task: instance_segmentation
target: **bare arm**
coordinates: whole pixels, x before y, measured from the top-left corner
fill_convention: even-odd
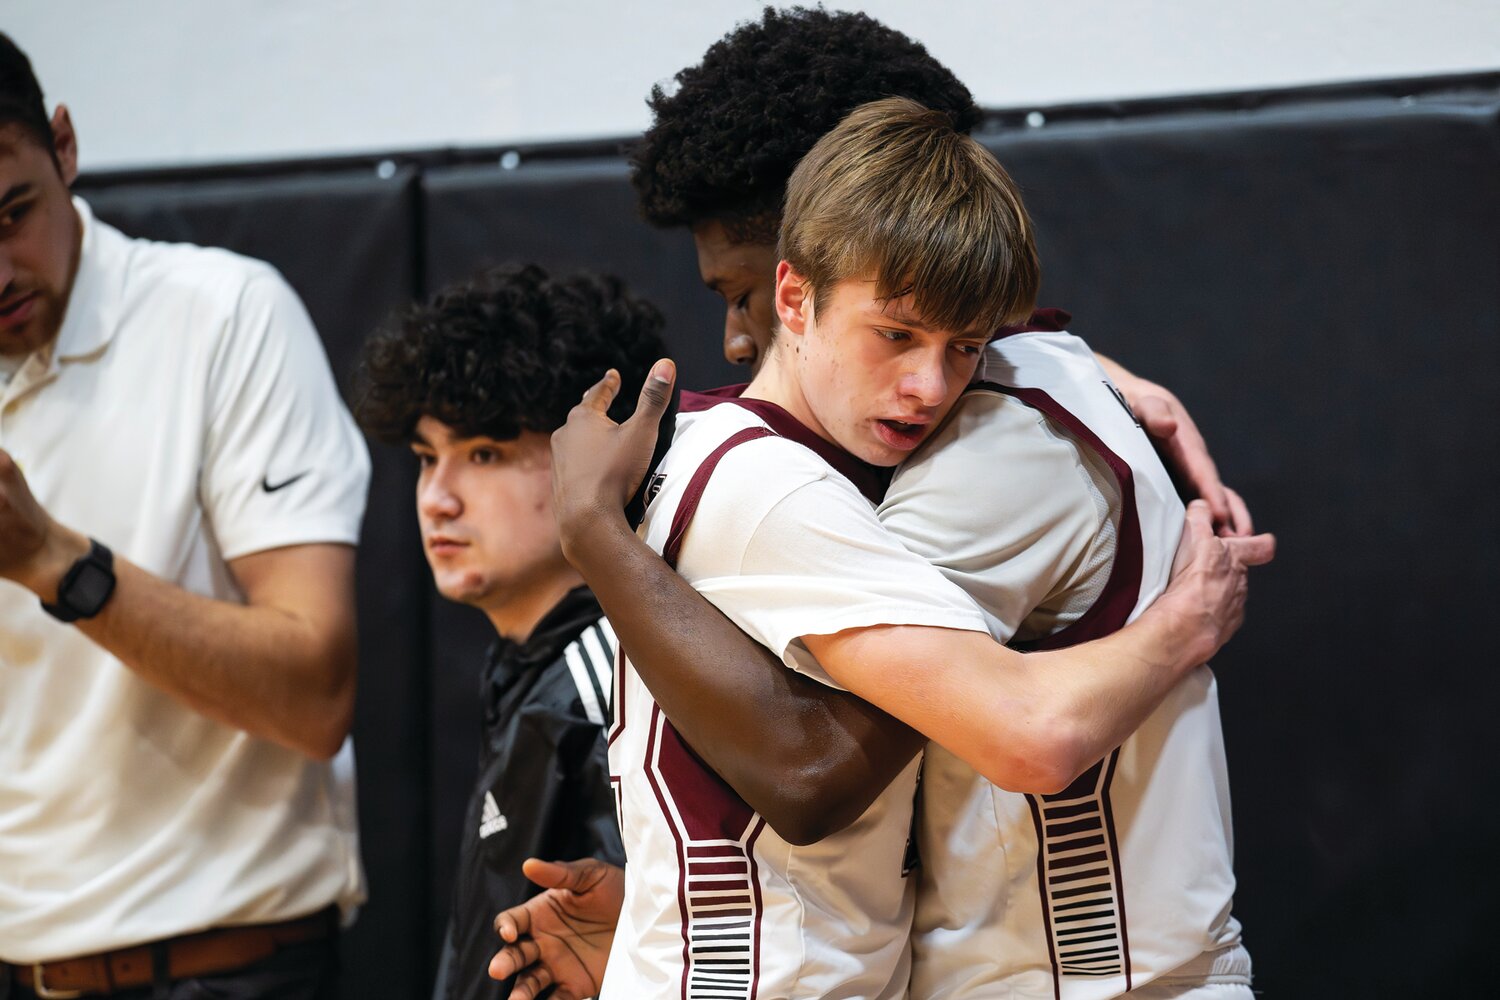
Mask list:
[[[564,535],[566,555],[593,589],[629,656],[670,720],[696,752],[789,843],[812,843],[852,823],[915,755],[926,739],[857,696],[828,687],[786,668],[775,655],[740,631],[630,530],[621,517],[609,517]]]
[[[787,670],[778,658],[733,625],[630,530],[621,513],[625,500],[642,478],[671,389],[669,368],[665,383],[649,378],[635,414],[621,426],[604,416],[619,382],[609,378],[593,388],[553,438],[554,492],[564,552],[593,589],[630,658],[677,729],[696,752],[790,843],[811,843],[841,829],[857,818],[916,754],[925,738],[861,699]]]
[[[1138,376],[1106,356],[1095,353],[1095,359],[1126,398],[1166,464],[1178,478],[1209,504],[1213,519],[1222,535],[1247,536],[1253,532],[1252,518],[1242,498],[1222,482],[1203,435],[1181,401],[1165,387]]]
[[[243,606],[190,593],[115,555],[116,590],[97,616],[74,625],[152,685],[176,697],[205,716],[319,759],[336,754],[351,725],[355,682],[355,642],[353,584],[354,550],[349,545],[311,544],[269,550],[234,559],[228,566],[247,599]],[[28,587],[42,600],[53,604],[63,573],[89,549],[88,538],[54,521],[36,502],[9,454],[0,455],[0,575]]]
[[[1207,505],[1197,500],[1191,506],[1172,585],[1134,624],[1108,637],[1060,651],[1020,655],[981,633],[927,627],[885,626],[803,638],[810,651],[834,679],[948,748],[998,786],[1015,791],[1047,794],[1059,791],[1133,732],[1185,673],[1208,660],[1242,623],[1246,563],[1265,562],[1275,549],[1269,536],[1225,541],[1213,537]]]

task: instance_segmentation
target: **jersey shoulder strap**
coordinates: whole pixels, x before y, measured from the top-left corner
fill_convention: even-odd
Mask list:
[[[764,426],[752,426],[741,430],[730,436],[709,454],[693,473],[675,510],[668,538],[663,548],[662,555],[666,562],[675,569],[683,539],[695,513],[709,480],[721,459],[732,449],[748,441],[769,436],[776,436],[775,432]]]

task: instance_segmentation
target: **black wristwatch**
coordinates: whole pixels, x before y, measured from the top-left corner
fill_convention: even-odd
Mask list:
[[[59,584],[56,604],[42,603],[42,609],[60,621],[67,622],[91,618],[99,613],[113,592],[116,582],[111,551],[101,543],[91,538],[90,551],[74,563],[65,574]]]

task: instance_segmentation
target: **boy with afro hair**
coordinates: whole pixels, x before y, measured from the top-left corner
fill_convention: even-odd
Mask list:
[[[1079,640],[1086,630],[1067,626],[1086,619],[1094,636],[1120,627],[1164,582],[1180,520],[1170,483],[1082,343],[1033,316],[1031,334],[1000,343],[1035,350],[1022,369],[1000,344],[985,371],[998,382],[1042,377],[1115,446],[1151,489],[1147,571],[1136,582],[1139,603],[1111,599],[1133,572],[1111,573],[1125,504],[1099,452],[1002,388],[966,395],[963,415],[901,473],[880,512],[884,522],[977,597],[997,638]],[[775,247],[783,190],[802,155],[855,103],[902,91],[938,108],[961,133],[979,119],[966,90],[915,43],[861,15],[768,10],[761,21],[739,27],[677,78],[679,89],[651,96],[656,121],[636,155],[635,183],[648,221],[692,227],[705,283],[726,299],[725,356],[756,365],[771,339],[777,262],[787,258],[789,246]],[[670,643],[631,633],[632,658],[685,740],[778,832],[796,844],[821,839],[853,821],[917,750],[911,733],[866,705],[863,714],[830,690],[817,697],[792,680],[777,680],[710,634],[707,616],[695,623],[686,604],[667,606],[665,582],[632,560],[630,593],[601,588],[604,605],[679,641],[681,650],[711,650],[719,669],[694,677],[671,657]],[[948,961],[926,964],[926,982],[912,984],[919,995],[989,995],[1023,963],[1028,988],[1112,996],[1135,985],[1156,975],[1172,996],[1206,983],[1242,993],[1246,960],[1224,901],[1229,889],[1222,773],[1193,782],[1203,876],[1191,916],[1157,925],[1182,938],[1160,954],[1153,941],[1125,956],[1122,925],[1104,929],[1103,905],[1087,912],[1091,934],[1083,958],[1073,954],[1072,923],[1058,919],[1054,957],[1029,962],[1040,937],[1028,938],[1024,956],[984,949],[1009,928],[990,921],[1003,896],[986,879],[975,879],[958,911],[984,925]],[[530,906],[499,921],[507,947],[493,968],[503,972],[539,955],[530,983],[573,980],[556,963],[558,949]],[[946,840],[955,819],[971,815],[969,801],[1003,794],[961,762],[945,760],[942,808],[927,811],[929,844],[956,858]],[[1202,760],[1222,764],[1210,674],[1200,669],[1174,695],[1147,744],[1175,725],[1185,703],[1194,702],[1191,742],[1202,739]],[[1014,487],[997,492],[981,469],[954,455],[987,454],[991,468],[1009,468]],[[981,853],[1001,841],[983,822],[956,841]],[[1270,539],[1230,547],[1252,563],[1270,558]],[[1249,530],[1243,508],[1221,496],[1237,534]],[[569,550],[592,581],[595,561],[576,539]],[[1208,462],[1195,478],[1209,491],[1221,488]],[[1153,781],[1155,756],[1141,753],[1140,782]],[[578,883],[552,870],[553,885],[570,885],[579,904]],[[957,508],[973,516],[948,524],[940,512]],[[610,546],[613,568],[631,556],[623,547]],[[1077,900],[1048,897],[1047,910],[1071,907]],[[1202,968],[1174,968],[1202,950]],[[1022,811],[1043,797],[1012,796]],[[568,939],[576,959],[590,940]],[[614,461],[600,448],[592,453],[600,466]],[[1097,889],[1098,897],[1119,895],[1117,885]],[[938,480],[957,494],[942,497]]]
[[[918,42],[864,14],[793,6],[781,11],[767,6],[759,20],[743,23],[711,46],[697,65],[679,70],[670,86],[656,85],[648,99],[654,121],[632,154],[632,179],[643,219],[658,227],[691,229],[703,282],[726,302],[723,351],[730,363],[759,366],[773,329],[771,295],[782,201],[793,170],[814,144],[858,105],[888,97],[905,97],[948,115],[957,131],[970,133],[984,118],[967,87]],[[1175,395],[1101,355],[1095,357],[1131,405],[1175,475],[1209,503],[1216,524],[1225,534],[1250,535],[1253,521],[1238,494],[1224,486],[1195,423]],[[1071,319],[1061,310],[1041,310],[1039,324],[1059,326]]]
[[[601,370],[615,369],[638,390],[652,361],[663,352],[660,314],[612,278],[583,273],[554,278],[537,266],[502,266],[441,290],[427,303],[409,308],[395,328],[377,333],[364,345],[357,416],[368,433],[384,442],[408,444],[418,461],[416,508],[424,551],[442,596],[480,609],[498,633],[479,676],[482,724],[478,779],[468,803],[451,911],[434,997],[443,1000],[505,997],[511,991],[485,974],[494,941],[488,929],[494,913],[537,892],[520,871],[527,856],[623,859],[600,727],[608,716],[615,638],[595,599],[562,555],[552,508],[548,439]]]

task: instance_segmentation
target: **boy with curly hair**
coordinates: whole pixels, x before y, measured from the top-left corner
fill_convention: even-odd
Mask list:
[[[433,997],[439,1000],[506,997],[510,988],[487,977],[486,967],[493,948],[488,926],[496,911],[523,901],[538,890],[521,875],[521,861],[531,855],[623,859],[600,728],[608,716],[615,638],[594,597],[562,555],[552,508],[548,438],[601,370],[613,368],[637,389],[662,349],[660,313],[628,293],[616,279],[584,273],[554,278],[535,265],[489,269],[409,309],[393,329],[377,333],[364,346],[357,417],[370,435],[389,443],[408,443],[418,462],[416,505],[424,552],[443,597],[480,609],[498,633],[481,669],[482,737],[478,779],[468,803],[450,920]]]

